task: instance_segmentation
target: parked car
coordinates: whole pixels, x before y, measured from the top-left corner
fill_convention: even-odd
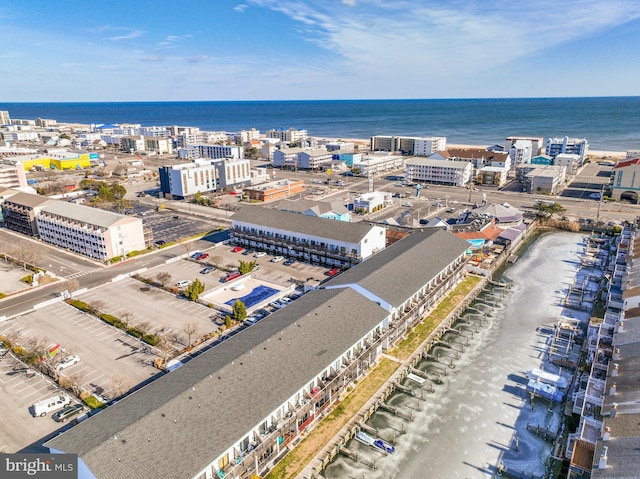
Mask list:
[[[158,240],[154,242],[156,246],[161,246],[166,244],[166,241],[164,240]]]
[[[590,199],[599,200],[601,199],[601,193],[591,193],[589,196]]]
[[[293,259],[289,259],[282,263],[286,266],[291,266],[297,262]]]
[[[201,253],[195,260],[202,261],[208,258],[209,256],[209,254],[207,253]]]
[[[242,252],[243,250],[244,249],[240,246],[237,246],[233,247],[231,251],[235,253]]]
[[[68,406],[55,413],[52,417],[55,421],[60,422],[65,422],[70,418],[80,413],[84,410],[84,406],[80,404],[76,404],[71,406]]]
[[[71,403],[71,397],[67,395],[62,395],[58,396],[54,396],[37,402],[33,405],[34,416],[38,416],[43,417],[49,412],[59,409]]]
[[[241,276],[241,273],[239,272],[229,272],[223,279],[222,277],[222,282],[227,282],[237,278]]]
[[[262,251],[259,251],[255,253],[254,257],[256,258],[260,258],[266,256],[266,252]]]
[[[193,259],[198,259],[203,253],[199,251],[197,251],[190,255],[190,257]]]
[[[192,282],[191,280],[182,280],[178,282],[177,282],[175,286],[181,289],[188,287]]]
[[[411,207],[413,206],[412,203],[409,202],[406,202],[402,203],[402,206],[405,207]]]
[[[72,366],[80,362],[80,357],[76,355],[72,355],[64,358],[57,364],[55,370],[60,371],[67,368]]]
[[[332,268],[326,272],[326,275],[331,277],[336,275],[340,273],[340,269],[338,268]]]
[[[275,263],[283,261],[285,258],[282,256],[274,256],[270,261]]]
[[[206,267],[200,271],[200,274],[208,274],[216,269],[215,267],[209,266],[210,267]]]

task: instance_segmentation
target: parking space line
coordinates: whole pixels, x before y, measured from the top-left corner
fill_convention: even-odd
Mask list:
[[[31,393],[27,394],[23,396],[25,399],[36,394],[40,394],[42,390],[48,390],[50,385],[44,384],[46,385],[38,389]]]

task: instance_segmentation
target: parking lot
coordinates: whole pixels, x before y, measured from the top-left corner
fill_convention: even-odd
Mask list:
[[[198,337],[213,332],[218,329],[212,320],[216,312],[203,305],[175,295],[160,288],[150,287],[137,280],[129,278],[90,291],[79,296],[81,300],[89,304],[100,304],[99,310],[115,316],[124,320],[129,324],[157,335],[167,335],[173,347],[179,350],[184,348]],[[191,330],[191,339],[185,330]],[[186,263],[191,266],[186,260],[180,263]],[[194,278],[191,274],[188,278]]]
[[[31,409],[34,403],[52,396],[64,393],[48,378],[27,368],[10,354],[0,358],[0,410],[2,410],[2,421],[0,425],[0,452],[11,453],[20,451],[29,452],[42,452],[42,448],[35,445],[44,437],[49,436],[61,428],[61,424],[52,420],[50,415],[43,417],[33,417]]]
[[[23,268],[13,263],[0,260],[0,293],[9,294],[30,288],[29,284],[19,281],[25,276],[32,273],[31,271],[27,271]]]
[[[151,365],[155,355],[144,343],[90,315],[84,313],[65,303],[61,302],[34,311],[28,314],[0,324],[0,334],[10,338],[18,344],[26,346],[32,344],[59,344],[62,350],[52,359],[54,363],[68,355],[80,355],[80,362],[64,370],[62,374],[75,384],[91,393],[111,399],[121,394],[159,372]]]

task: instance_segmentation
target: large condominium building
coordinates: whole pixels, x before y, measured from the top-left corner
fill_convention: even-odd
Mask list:
[[[253,140],[260,140],[260,131],[254,128],[253,128],[249,130],[242,130],[238,133],[237,137],[237,141],[242,144],[249,142]]]
[[[54,201],[48,198],[37,195],[21,192],[6,198],[1,205],[4,222],[6,227],[11,230],[30,236],[37,236],[38,232],[36,218],[41,208],[48,203]]]
[[[220,190],[228,186],[231,187],[236,185],[249,184],[251,179],[250,166],[250,160],[227,160],[219,159],[215,160],[197,159],[190,163],[162,167],[159,169],[160,187],[161,191],[165,197],[180,198],[180,199],[191,196],[197,193]]]
[[[195,478],[199,479],[264,477],[277,461],[313,427],[366,372],[417,323],[464,277],[467,243],[440,229],[427,232],[415,232],[376,255],[326,283],[323,289],[309,292],[288,306],[204,352],[172,372],[161,377],[47,442],[50,453],[77,453],[80,478],[128,479],[132,477]],[[326,220],[335,225],[342,222]]]
[[[438,151],[444,151],[446,148],[446,137],[413,137],[391,136],[378,135],[371,137],[371,151],[387,151],[391,152],[396,151],[401,152],[405,154],[417,156],[428,156]]]
[[[301,148],[284,148],[273,151],[273,161],[274,167],[294,169],[298,169],[300,165],[298,155],[304,150]]]
[[[556,155],[552,163],[557,166],[564,166],[566,170],[565,172],[567,180],[571,177],[576,175],[579,167],[581,163],[579,155],[575,154],[570,154],[563,153]]]
[[[529,165],[522,165],[516,168],[516,178],[522,183],[525,190],[530,193],[538,193],[557,194],[560,190],[565,180],[566,172],[566,168],[563,166]]]
[[[145,141],[144,137],[140,135],[134,136],[124,136],[120,139],[121,149],[126,153],[131,153],[141,151],[145,151]]]
[[[304,129],[298,129],[290,128],[286,130],[282,129],[274,129],[266,131],[266,137],[278,139],[283,142],[289,143],[293,143],[298,142],[304,140],[308,137],[308,132]]]
[[[53,201],[43,206],[37,215],[36,219],[39,236],[43,241],[101,261],[105,261],[114,257],[125,256],[132,251],[138,251],[146,248],[142,219],[62,201]]]
[[[472,163],[465,161],[455,161],[439,160],[420,158],[411,158],[406,161],[404,176],[406,180],[448,185],[455,186],[465,186],[469,184],[473,177],[473,167]]]
[[[306,261],[334,266],[346,266],[355,264],[384,249],[386,244],[385,228],[361,223],[352,223],[308,216],[295,213],[256,207],[244,207],[232,217],[231,237],[234,242],[252,248],[260,249]]]
[[[310,169],[314,170],[319,169],[325,169],[331,166],[333,154],[325,149],[315,148],[317,149],[305,149],[299,152],[298,155],[299,168],[304,169]]]
[[[576,154],[580,156],[580,166],[584,162],[590,145],[586,139],[569,138],[566,136],[562,138],[549,138],[546,140],[545,153],[554,158],[560,153]]]

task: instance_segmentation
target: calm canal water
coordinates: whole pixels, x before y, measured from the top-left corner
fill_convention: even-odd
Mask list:
[[[558,408],[538,400],[532,406],[525,391],[527,370],[542,365],[549,337],[539,329],[544,325],[552,325],[563,316],[561,302],[578,269],[577,255],[582,249],[582,235],[571,233],[549,233],[541,236],[521,256],[518,262],[503,273],[502,279],[513,282],[511,290],[495,289],[493,293],[485,295],[478,309],[487,313],[487,321],[478,331],[444,378],[444,385],[435,385],[433,393],[425,393],[425,401],[398,392],[387,400],[387,404],[394,405],[406,416],[413,414],[414,420],[409,421],[382,410],[375,414],[369,424],[377,428],[384,439],[396,439],[396,454],[385,456],[353,440],[348,447],[357,452],[365,462],[376,464],[376,469],[341,456],[323,472],[326,478],[492,478],[500,461],[509,467],[542,476],[551,446],[525,430],[527,423],[549,426],[551,430],[556,430],[560,416]],[[443,365],[425,361],[420,367],[432,377],[444,369]],[[439,347],[434,352],[445,356],[456,354]],[[461,345],[462,337],[452,337],[452,341]],[[476,314],[475,320],[479,324],[480,315]],[[464,334],[470,336],[471,327]]]

